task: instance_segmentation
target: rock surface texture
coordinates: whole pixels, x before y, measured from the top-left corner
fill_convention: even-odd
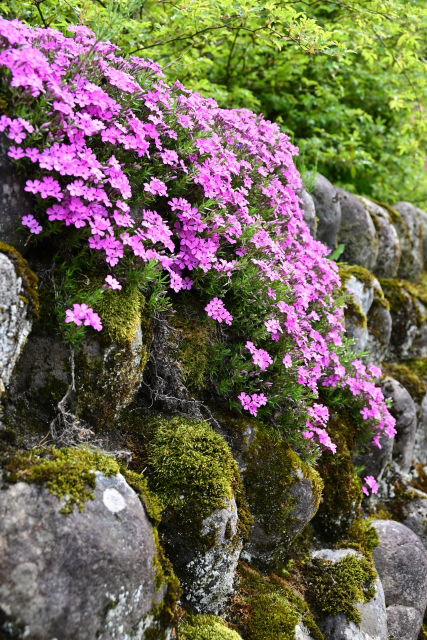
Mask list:
[[[376,227],[379,243],[377,260],[373,271],[377,277],[394,278],[396,275],[399,267],[401,256],[401,250],[399,237],[395,228],[386,209],[371,201],[366,198],[361,197],[360,200],[368,211]]]
[[[302,202],[303,213],[303,217],[310,231],[311,236],[316,239],[316,232],[317,228],[316,215],[315,205],[312,196],[303,188],[299,194],[299,196]]]
[[[413,400],[411,396],[402,384],[390,377],[386,377],[381,382],[381,386],[384,396],[392,399],[392,403],[390,411],[396,420],[396,435],[394,439],[393,456],[403,472],[408,471],[412,463],[415,441],[415,437],[417,425],[416,408]]]
[[[334,249],[336,244],[337,236],[341,220],[341,210],[336,189],[323,175],[317,174],[315,186],[311,194],[314,203],[316,216],[318,220],[317,225],[317,239],[324,243],[330,250]]]
[[[426,549],[427,551],[427,494],[413,489],[414,497],[411,501],[404,504],[402,508],[404,517],[403,524],[416,534]]]
[[[374,551],[373,555],[375,565],[383,586],[387,608],[387,620],[390,637],[400,640],[416,640],[420,630],[427,602],[427,554],[418,537],[403,524],[393,521],[384,521],[378,520],[373,522],[379,536],[380,544]]]
[[[408,202],[400,202],[392,206],[402,218],[402,222],[395,221],[396,229],[399,235],[402,251],[402,256],[398,272],[398,276],[403,279],[414,280],[418,279],[423,266],[422,247],[422,238],[419,218],[415,207]]]
[[[358,198],[342,189],[337,189],[341,211],[341,222],[338,235],[338,243],[346,245],[341,259],[351,265],[358,265],[373,271],[377,262],[379,242],[377,236],[375,226],[368,210]]]
[[[0,173],[1,177],[0,184],[0,241],[10,245],[22,253],[25,253],[26,247],[27,234],[23,231],[18,230],[21,224],[22,217],[31,213],[32,209],[32,202],[30,194],[24,191],[25,182],[18,177],[10,160],[7,155],[7,150],[10,146],[6,141],[4,134],[0,134]]]
[[[82,513],[76,510],[68,517],[60,513],[62,503],[44,488],[19,482],[0,492],[0,538],[2,547],[0,557],[0,618],[3,632],[14,628],[13,638],[35,640],[95,640],[123,640],[128,637],[144,639],[144,626],[148,627],[153,620],[149,616],[154,603],[162,601],[163,589],[157,590],[155,582],[156,570],[154,561],[156,550],[152,529],[140,500],[121,475],[106,477],[98,473],[94,500],[87,503]]]
[[[28,300],[26,300],[22,277],[18,276],[12,260],[5,254],[0,252],[0,397],[8,385],[15,365],[32,326],[32,319]]]

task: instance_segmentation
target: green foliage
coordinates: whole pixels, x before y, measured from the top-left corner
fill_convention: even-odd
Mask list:
[[[328,561],[321,558],[312,559],[309,569],[307,594],[310,603],[320,617],[326,617],[344,614],[349,622],[353,622],[358,626],[361,621],[361,615],[355,604],[369,602],[375,595],[375,582],[377,575],[372,562],[363,557],[359,558],[349,554],[337,562]]]
[[[427,95],[427,81],[424,68],[424,32],[427,20],[427,1],[389,0],[300,2],[278,3],[255,0],[198,0],[170,2],[153,0],[128,0],[101,2],[94,0],[10,0],[0,3],[0,11],[9,18],[18,17],[33,25],[50,26],[64,30],[69,23],[86,24],[96,31],[99,38],[110,39],[121,47],[125,53],[150,57],[160,63],[169,77],[183,81],[187,87],[213,97],[224,107],[244,107],[262,111],[289,133],[304,154],[304,166],[316,167],[331,180],[357,193],[388,201],[409,200],[427,207],[427,179],[424,168],[427,145],[427,123],[424,106]]]
[[[95,471],[99,471],[108,477],[117,474],[120,470],[119,466],[115,459],[98,451],[85,448],[77,448],[71,449],[65,448],[57,449],[53,446],[49,449],[34,449],[29,452],[14,453],[4,464],[4,479],[9,482],[24,482],[42,484],[46,483],[48,490],[60,500],[66,497],[66,503],[61,509],[61,513],[68,515],[72,513],[76,504],[80,512],[84,510],[84,505],[89,499],[93,501],[96,482]]]

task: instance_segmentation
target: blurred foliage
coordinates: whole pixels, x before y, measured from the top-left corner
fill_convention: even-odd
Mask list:
[[[407,199],[427,209],[426,137],[427,121],[425,113],[427,93],[425,34],[427,27],[427,0],[348,0],[292,2],[268,2],[257,0],[9,0],[0,3],[0,12],[8,18],[16,17],[34,26],[49,26],[65,30],[69,23],[85,24],[93,29],[100,39],[109,39],[119,45],[124,53],[152,58],[162,66],[169,80],[180,79],[187,87],[215,98],[222,107],[244,107],[263,112],[269,119],[278,121],[302,151],[304,167],[315,167],[333,182],[355,192],[390,202]]]

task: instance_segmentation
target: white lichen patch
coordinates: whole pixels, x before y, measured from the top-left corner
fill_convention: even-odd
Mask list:
[[[113,488],[106,488],[103,493],[103,502],[109,511],[113,513],[117,513],[121,511],[126,508],[126,501],[124,497],[120,493],[117,489]]]

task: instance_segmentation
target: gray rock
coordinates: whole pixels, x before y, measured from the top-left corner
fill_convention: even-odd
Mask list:
[[[336,189],[323,175],[317,174],[315,186],[311,194],[314,203],[316,216],[318,220],[317,231],[317,239],[325,244],[330,250],[334,249],[336,245],[337,235],[341,220],[341,211]]]
[[[316,217],[316,212],[314,202],[312,196],[303,188],[298,194],[302,202],[303,218],[307,225],[309,229],[311,235],[315,240],[316,236],[316,230],[317,226]]]
[[[396,420],[396,435],[394,439],[393,453],[393,457],[396,461],[403,472],[408,471],[411,466],[413,457],[417,424],[416,409],[413,399],[405,388],[397,381],[390,377],[386,377],[381,381],[380,385],[385,398],[391,398],[392,400],[390,411]]]
[[[426,549],[427,551],[427,495],[420,491],[413,490],[413,488],[408,487],[409,492],[412,489],[414,496],[413,500],[403,505],[402,509],[404,517],[403,524],[416,534]]]
[[[393,300],[393,292],[387,288],[383,280],[383,287],[384,293],[390,304],[390,311],[392,323],[391,336],[385,359],[389,362],[397,362],[411,357],[411,348],[418,331],[418,320],[416,308],[412,297],[404,288],[400,288],[398,296]]]
[[[427,308],[419,299],[415,298],[414,300],[417,310],[419,318],[421,319],[416,331],[411,345],[407,352],[410,358],[427,358]]]
[[[4,631],[11,628],[21,629],[23,633],[12,637],[18,640],[71,640],[123,640],[130,637],[140,640],[144,637],[144,628],[153,622],[150,612],[154,603],[160,603],[165,589],[156,590],[155,542],[151,526],[139,499],[120,474],[107,478],[98,472],[94,500],[86,503],[84,511],[80,513],[75,507],[73,514],[66,516],[60,513],[63,503],[41,486],[18,483],[0,492],[0,538],[2,551],[0,555],[0,618]]]
[[[387,608],[387,616],[389,635],[389,640],[412,640],[416,638],[415,629],[420,627],[420,615],[418,610],[412,607],[408,607],[400,605],[392,605]]]
[[[310,636],[309,632],[306,628],[302,623],[301,623],[296,626],[295,631],[295,640],[313,640],[312,636]]]
[[[373,475],[378,480],[381,478],[392,459],[392,455],[394,442],[394,438],[390,438],[385,434],[381,434],[380,439],[381,449],[371,443],[366,446],[363,452],[356,454],[353,459],[354,466],[364,466],[364,476]]]
[[[392,319],[390,311],[386,307],[380,298],[375,298],[367,316],[367,321],[368,337],[365,348],[368,353],[365,359],[367,363],[371,363],[379,366],[385,358],[387,351],[389,347],[392,333]]]
[[[416,461],[424,465],[427,465],[427,394],[422,401],[419,414],[421,416],[417,422],[417,427],[415,439],[414,454]]]
[[[9,383],[13,370],[32,327],[32,316],[28,300],[26,301],[23,280],[17,274],[12,260],[4,253],[0,253],[0,397],[1,397]]]
[[[325,636],[329,640],[388,640],[386,607],[383,588],[380,580],[378,577],[375,582],[376,594],[369,603],[356,603],[361,615],[361,622],[359,628],[352,622],[348,622],[345,616],[342,614],[330,617],[320,623],[320,627]],[[360,555],[353,549],[335,550],[324,549],[312,553],[312,558],[321,558],[335,563],[348,555]]]
[[[32,200],[30,194],[24,191],[25,182],[17,176],[15,169],[11,161],[6,154],[9,147],[9,141],[4,134],[0,134],[0,173],[1,177],[0,186],[0,241],[12,246],[23,254],[27,251],[25,245],[28,235],[24,232],[18,230],[24,215],[29,215],[32,211]]]
[[[414,206],[408,202],[400,202],[392,206],[400,215],[403,221],[403,225],[394,221],[395,226],[399,237],[402,250],[402,255],[398,273],[399,278],[416,281],[419,277],[423,265],[422,246],[422,238],[419,217]]]
[[[424,269],[427,269],[427,213],[415,206],[415,213],[419,223],[421,232],[422,253],[423,257],[423,265]]]
[[[341,259],[349,264],[362,266],[373,272],[376,265],[379,248],[379,244],[375,227],[369,212],[362,202],[355,196],[338,187],[337,191],[341,208],[341,222],[338,234],[338,243],[346,245]]]
[[[16,422],[16,429],[20,429],[19,423],[23,414],[42,423],[51,424],[51,434],[57,444],[68,446],[79,443],[78,433],[89,433],[81,429],[84,424],[99,428],[110,427],[122,409],[130,403],[141,383],[147,356],[141,329],[138,329],[130,346],[123,347],[114,343],[107,346],[101,345],[96,338],[89,336],[85,339],[80,352],[74,358],[69,350],[58,337],[34,332],[29,336],[10,384],[9,403],[18,410],[10,419]],[[69,421],[75,425],[67,429],[64,420],[64,410],[69,412]],[[72,369],[74,369],[74,389],[72,382]],[[79,420],[72,417],[79,416]]]
[[[345,282],[346,290],[350,292],[359,306],[363,314],[366,316],[370,309],[374,299],[374,289],[375,287],[381,290],[381,288],[378,281],[375,281],[374,286],[369,287],[353,275],[351,275]]]
[[[386,209],[363,197],[359,197],[360,201],[364,204],[370,215],[376,227],[379,242],[378,255],[375,267],[373,271],[377,277],[392,278],[396,276],[400,262],[401,256],[401,250],[399,237]]]
[[[262,570],[275,567],[287,552],[292,542],[314,516],[318,510],[321,494],[319,479],[317,472],[307,466],[287,444],[274,438],[262,429],[258,430],[245,456],[245,469],[242,476],[250,511],[254,519],[249,541],[245,546],[245,560],[255,562]]]
[[[216,510],[208,517],[203,520],[202,535],[207,535],[216,541],[208,550],[197,550],[188,546],[188,540],[182,540],[182,536],[175,536],[173,531],[166,532],[164,538],[168,544],[168,549],[174,549],[170,554],[174,561],[174,567],[179,576],[184,593],[183,599],[189,606],[197,612],[218,615],[233,592],[234,586],[235,573],[242,548],[242,542],[237,531],[238,515],[237,506],[234,498],[228,500],[225,508]]]
[[[379,536],[380,544],[373,552],[373,557],[375,565],[383,586],[387,608],[387,617],[389,628],[389,633],[399,640],[416,640],[421,627],[423,617],[427,602],[427,555],[421,541],[410,529],[398,522],[377,520],[372,522]]]

